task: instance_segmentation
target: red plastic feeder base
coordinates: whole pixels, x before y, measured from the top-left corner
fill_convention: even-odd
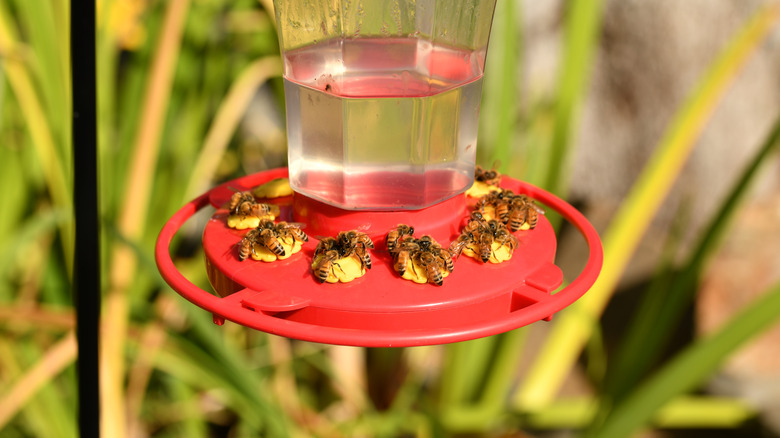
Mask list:
[[[384,235],[401,222],[413,226],[416,238],[428,233],[444,247],[457,237],[474,203],[462,195],[421,210],[407,211],[345,211],[299,195],[262,201],[280,205],[280,220],[299,223],[310,238],[300,252],[285,260],[269,263],[251,260],[239,261],[237,245],[247,231],[231,229],[226,224],[227,210],[223,207],[234,191],[249,189],[287,174],[287,169],[277,169],[243,177],[218,186],[184,206],[163,228],[157,241],[156,256],[160,272],[171,287],[191,302],[213,313],[215,323],[220,324],[227,320],[269,333],[314,342],[373,347],[428,345],[467,340],[505,332],[539,320],[547,320],[581,296],[594,282],[601,268],[602,248],[595,230],[577,210],[550,194],[530,185],[503,176],[501,187],[532,197],[546,208],[553,208],[579,229],[590,247],[590,256],[586,268],[571,284],[552,295],[562,282],[562,272],[553,264],[556,248],[555,234],[549,222],[541,215],[535,230],[515,232],[519,244],[510,260],[500,264],[484,263],[462,255],[442,286],[415,283],[401,278],[393,269],[393,260],[384,245]],[[372,268],[364,276],[349,283],[321,284],[311,270],[312,256],[319,239],[352,228],[368,233],[376,245],[371,252]],[[203,230],[203,243],[209,277],[217,295],[201,290],[183,277],[170,258],[169,245],[178,228],[197,211],[209,204],[217,209]]]

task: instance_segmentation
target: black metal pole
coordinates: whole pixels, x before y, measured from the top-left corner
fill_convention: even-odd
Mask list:
[[[71,20],[70,37],[73,108],[72,118],[73,132],[74,193],[75,245],[73,281],[73,298],[76,311],[76,330],[78,349],[77,369],[78,381],[78,424],[81,437],[98,437],[100,432],[99,373],[99,324],[101,300],[100,291],[100,261],[98,192],[96,62],[95,0],[71,0]]]

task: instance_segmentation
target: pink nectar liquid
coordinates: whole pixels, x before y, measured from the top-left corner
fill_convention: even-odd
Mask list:
[[[288,52],[285,56],[285,84],[290,182],[296,192],[344,209],[391,210],[424,208],[464,192],[473,182],[484,53],[459,50],[412,39],[363,38],[339,41],[333,40]]]

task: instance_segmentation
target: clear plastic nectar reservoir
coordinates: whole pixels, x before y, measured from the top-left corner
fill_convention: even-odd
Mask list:
[[[451,48],[433,46],[428,42],[411,39],[366,38],[308,46],[286,54],[285,82],[290,180],[295,191],[330,204],[349,209],[418,209],[440,202],[466,190],[473,180],[482,79],[481,56]]]

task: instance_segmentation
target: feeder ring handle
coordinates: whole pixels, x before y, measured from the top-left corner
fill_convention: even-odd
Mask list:
[[[456,330],[443,328],[436,330],[410,331],[401,337],[391,331],[375,330],[363,331],[333,327],[316,326],[278,318],[258,312],[251,311],[235,313],[236,299],[221,298],[194,285],[177,270],[170,253],[170,245],[176,232],[190,217],[210,203],[209,196],[211,192],[207,192],[189,202],[176,212],[163,227],[158,237],[155,248],[155,258],[159,271],[166,282],[183,297],[194,304],[211,312],[217,317],[223,318],[228,314],[231,321],[273,334],[294,337],[298,339],[320,342],[324,335],[339,341],[331,343],[372,347],[382,347],[428,345],[459,341],[484,336],[475,334],[487,331],[498,333],[514,329],[549,316],[574,302],[594,284],[599,274],[603,261],[603,249],[597,232],[579,211],[558,197],[527,183],[522,183],[524,191],[531,197],[556,211],[579,230],[589,247],[589,258],[581,273],[568,285],[553,295],[554,299],[540,302],[528,307],[522,316],[497,320],[486,325],[460,327]]]

